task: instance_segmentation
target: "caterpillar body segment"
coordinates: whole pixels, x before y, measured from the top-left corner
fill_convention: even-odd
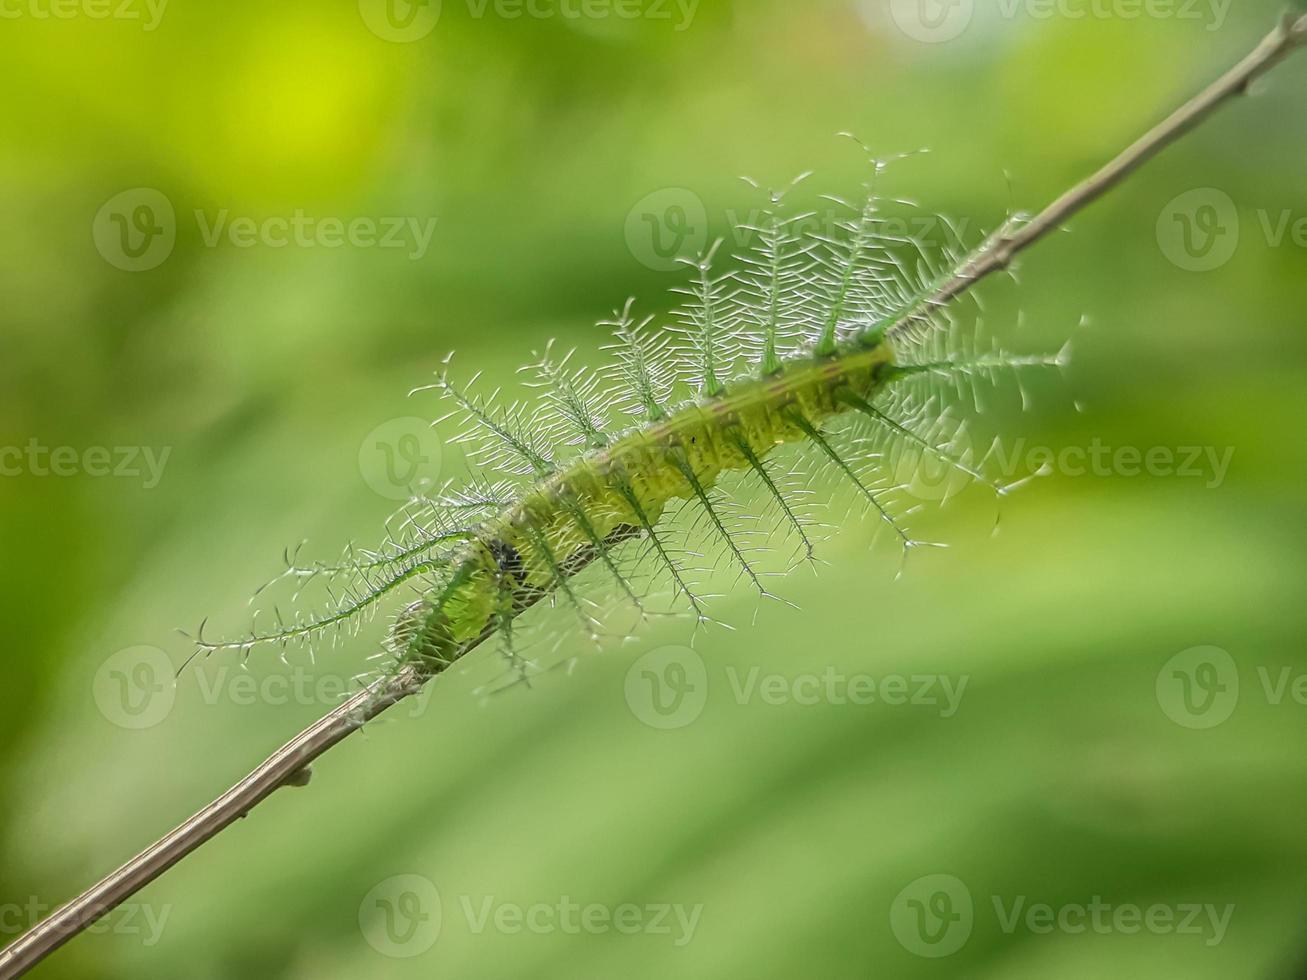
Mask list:
[[[810,440],[817,425],[850,409],[844,391],[864,400],[875,396],[892,372],[893,352],[887,341],[837,357],[789,366],[779,375],[738,385],[717,398],[690,404],[654,426],[634,432],[606,448],[589,453],[534,486],[518,503],[487,522],[457,560],[457,585],[429,609],[420,631],[427,634],[432,666],[447,667],[459,645],[484,633],[505,610],[520,609],[557,588],[577,607],[580,603],[567,584],[565,571],[582,553],[605,562],[619,576],[608,539],[635,527],[651,534],[673,500],[698,500],[754,582],[766,593],[718,515],[708,493],[726,472],[756,471],[770,454],[784,444]],[[663,551],[660,557],[677,571],[671,558]]]

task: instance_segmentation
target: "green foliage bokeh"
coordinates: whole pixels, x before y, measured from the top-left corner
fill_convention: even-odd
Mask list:
[[[622,696],[628,669],[643,652],[687,641],[688,623],[657,623],[632,644],[488,701],[474,694],[498,669],[489,653],[437,688],[418,716],[402,711],[330,754],[310,789],[285,792],[140,896],[168,920],[156,945],[122,928],[80,938],[35,974],[41,977],[1064,977],[1287,977],[1304,950],[1307,707],[1263,683],[1304,672],[1303,418],[1307,418],[1307,243],[1272,234],[1282,216],[1305,219],[1307,62],[1292,63],[1027,258],[1021,291],[999,284],[990,323],[1021,350],[1055,349],[1074,330],[1079,355],[1065,387],[1041,385],[1026,415],[999,396],[993,423],[1028,446],[1233,449],[1225,479],[1055,473],[1009,500],[1000,537],[988,539],[990,500],[974,489],[922,520],[951,550],[920,556],[897,584],[893,554],[869,548],[874,522],[849,523],[823,552],[830,565],[777,584],[803,611],[765,605],[723,575],[718,615],[740,627],[698,638],[710,688],[702,717],[675,732],[642,725]],[[657,310],[676,278],[643,265],[625,230],[635,202],[668,187],[691,191],[720,235],[759,200],[738,175],[775,185],[814,169],[813,189],[855,193],[862,161],[835,132],[849,129],[882,153],[932,149],[893,168],[895,190],[980,227],[1049,200],[1245,51],[1275,20],[1275,4],[1244,2],[1222,19],[983,16],[957,41],[925,45],[895,30],[885,2],[702,0],[689,24],[499,17],[451,0],[421,42],[393,44],[368,30],[356,4],[171,2],[154,31],[135,21],[34,17],[35,1],[0,23],[5,128],[0,140],[0,445],[171,447],[161,481],[23,474],[0,477],[0,601],[6,674],[0,700],[0,938],[11,939],[32,905],[57,905],[201,805],[327,706],[212,699],[185,673],[166,721],[140,733],[115,726],[96,706],[96,673],[115,650],[156,645],[178,664],[190,650],[175,626],[243,627],[250,589],[278,570],[281,548],[307,537],[320,558],[352,539],[372,543],[390,506],[359,474],[359,443],[387,419],[440,413],[434,401],[403,397],[456,348],[460,368],[501,384],[551,337],[591,352],[601,340],[592,323],[633,294]],[[730,679],[762,674],[967,675],[967,696],[949,719],[916,706],[736,703]],[[430,251],[207,245],[199,220],[229,215],[437,218]],[[472,930],[462,907],[496,903],[680,903],[704,908],[694,938]],[[1003,930],[993,897],[1004,903],[1235,906],[1222,942],[1164,932]],[[107,199],[139,186],[161,191],[177,208],[177,245],[156,270],[125,273],[97,253],[91,223]],[[359,905],[379,882],[410,873],[432,880],[444,898],[441,937],[421,957],[385,958],[359,931]],[[976,901],[971,939],[952,957],[925,959],[895,940],[890,911],[904,886],[933,873],[956,876]],[[1173,656],[1200,645],[1228,650],[1242,686],[1233,716],[1206,731],[1178,725],[1158,699],[1158,675]],[[1178,195],[1207,187],[1235,202],[1243,234],[1231,261],[1208,273],[1178,268],[1159,241],[1159,218]],[[362,669],[370,638],[323,655],[314,671],[341,676]],[[256,679],[281,669],[270,652],[249,664]]]

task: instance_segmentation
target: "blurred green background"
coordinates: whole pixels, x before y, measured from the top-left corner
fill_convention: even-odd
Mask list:
[[[976,489],[922,515],[920,527],[954,547],[917,556],[901,582],[869,519],[848,524],[822,551],[829,565],[778,586],[802,611],[758,601],[723,577],[716,615],[738,627],[697,636],[700,702],[669,729],[638,707],[642,657],[687,644],[689,623],[660,621],[631,643],[492,699],[477,693],[504,672],[491,650],[324,759],[310,789],[282,793],[35,972],[43,978],[410,977],[1300,977],[1307,955],[1304,584],[1307,248],[1307,58],[1171,151],[1023,263],[1021,288],[991,288],[991,327],[1011,348],[1055,349],[1074,331],[1078,356],[1065,384],[1039,384],[1026,414],[1001,390],[981,424],[1029,447],[1234,451],[1226,475],[1052,474],[1008,501],[1001,536],[988,539],[992,500]],[[432,396],[405,398],[455,348],[457,369],[501,384],[550,338],[592,351],[602,339],[592,322],[634,294],[652,311],[670,303],[653,233],[729,236],[760,199],[738,176],[777,185],[810,168],[812,190],[856,194],[863,160],[836,132],[852,129],[879,153],[932,149],[893,168],[894,190],[981,226],[1050,199],[1243,53],[1272,24],[1277,4],[1079,4],[925,8],[879,0],[719,0],[615,9],[540,3],[518,18],[503,4],[172,3],[12,0],[0,25],[4,131],[0,139],[0,446],[16,448],[0,481],[5,684],[0,685],[0,930],[6,940],[192,812],[334,702],[336,684],[363,668],[377,629],[293,672],[322,683],[292,690],[274,653],[211,661],[132,715],[114,696],[161,655],[179,666],[190,648],[174,627],[244,628],[251,589],[280,569],[281,548],[308,537],[312,557],[376,539],[390,509],[374,431],[400,442],[410,419],[440,412]],[[924,676],[966,687],[954,713],[933,705],[740,695],[751,677],[828,675],[886,680]],[[276,246],[266,233],[205,240],[215,222],[295,216],[318,219],[403,218],[434,231],[426,249],[408,224],[404,249],[354,243]],[[94,447],[149,447],[163,473],[100,477]],[[635,918],[630,929],[563,927],[566,903]],[[30,442],[75,450],[60,477],[27,462]],[[463,470],[457,446],[435,443],[441,477]],[[1109,906],[1106,929],[1075,928],[1096,902]],[[564,611],[554,612],[560,643],[581,646]]]

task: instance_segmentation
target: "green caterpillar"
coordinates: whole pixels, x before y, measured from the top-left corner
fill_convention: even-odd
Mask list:
[[[772,194],[739,270],[714,276],[715,247],[697,260],[684,260],[693,277],[669,331],[634,321],[631,302],[604,325],[615,334],[615,365],[597,375],[572,369],[549,350],[529,370],[544,393],[539,405],[503,407],[450,379],[447,360],[435,383],[415,391],[440,391],[469,426],[460,439],[474,442],[473,459],[507,480],[478,482],[414,501],[401,512],[385,549],[347,555],[339,565],[289,566],[285,574],[303,583],[323,577],[335,602],[327,613],[306,618],[229,643],[198,640],[198,653],[304,641],[360,623],[390,594],[407,585],[419,594],[394,620],[386,642],[392,670],[415,664],[426,677],[438,674],[496,633],[513,659],[515,622],[525,610],[548,596],[572,606],[595,637],[598,625],[572,582],[583,567],[601,565],[625,597],[643,610],[642,598],[625,568],[627,543],[637,539],[702,621],[709,618],[665,535],[666,518],[675,503],[701,507],[706,535],[715,537],[761,595],[771,596],[717,498],[726,473],[754,476],[809,559],[815,554],[810,525],[779,479],[771,460],[784,445],[800,443],[849,483],[906,552],[919,545],[892,510],[893,489],[868,480],[859,470],[869,454],[841,447],[832,427],[846,415],[861,418],[880,441],[905,441],[1000,495],[1012,490],[985,477],[980,464],[918,433],[920,419],[938,416],[938,400],[903,391],[938,382],[963,389],[1006,369],[1066,364],[1066,357],[1020,357],[959,342],[958,320],[931,299],[984,251],[967,251],[951,225],[941,220],[945,241],[931,244],[894,235],[875,186],[885,164],[877,161],[864,201],[847,209],[836,236],[805,235],[794,229],[811,216],[783,214],[784,192]],[[345,596],[336,597],[329,584],[346,578]]]

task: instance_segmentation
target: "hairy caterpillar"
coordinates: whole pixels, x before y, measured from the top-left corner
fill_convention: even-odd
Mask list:
[[[856,205],[829,198],[842,212],[834,234],[799,231],[812,215],[785,212],[786,191],[770,192],[752,245],[732,272],[714,273],[717,246],[698,258],[682,260],[692,276],[667,330],[635,319],[631,302],[600,325],[612,330],[614,363],[598,374],[575,369],[549,349],[526,370],[542,393],[537,404],[504,406],[451,378],[448,358],[433,383],[414,392],[439,391],[468,426],[460,437],[475,444],[471,455],[492,477],[414,500],[398,514],[386,546],[375,552],[348,551],[340,564],[300,566],[290,559],[285,575],[301,583],[323,579],[334,603],[326,613],[278,622],[277,629],[224,643],[197,639],[198,653],[304,641],[357,625],[401,587],[418,593],[393,622],[386,644],[391,669],[415,665],[427,677],[442,672],[486,638],[499,634],[509,658],[519,665],[513,629],[520,614],[546,597],[572,607],[595,638],[599,625],[572,580],[585,566],[598,565],[616,590],[643,612],[643,598],[629,573],[629,549],[644,552],[703,623],[709,618],[664,527],[671,510],[698,507],[703,535],[715,539],[759,594],[770,597],[746,545],[725,514],[721,483],[729,473],[754,478],[806,560],[814,557],[812,525],[787,489],[775,458],[787,444],[804,444],[811,461],[838,474],[906,553],[926,543],[913,537],[892,504],[896,487],[864,473],[873,445],[899,440],[1001,496],[1012,490],[986,477],[982,461],[930,439],[940,419],[938,386],[963,390],[1004,370],[1065,365],[1067,355],[1023,357],[969,340],[958,319],[935,298],[964,275],[993,239],[969,251],[953,224],[938,218],[942,243],[902,236],[888,209],[911,203],[882,197],[876,188],[887,162],[874,159],[872,177]],[[870,431],[846,447],[847,418],[856,416]]]

